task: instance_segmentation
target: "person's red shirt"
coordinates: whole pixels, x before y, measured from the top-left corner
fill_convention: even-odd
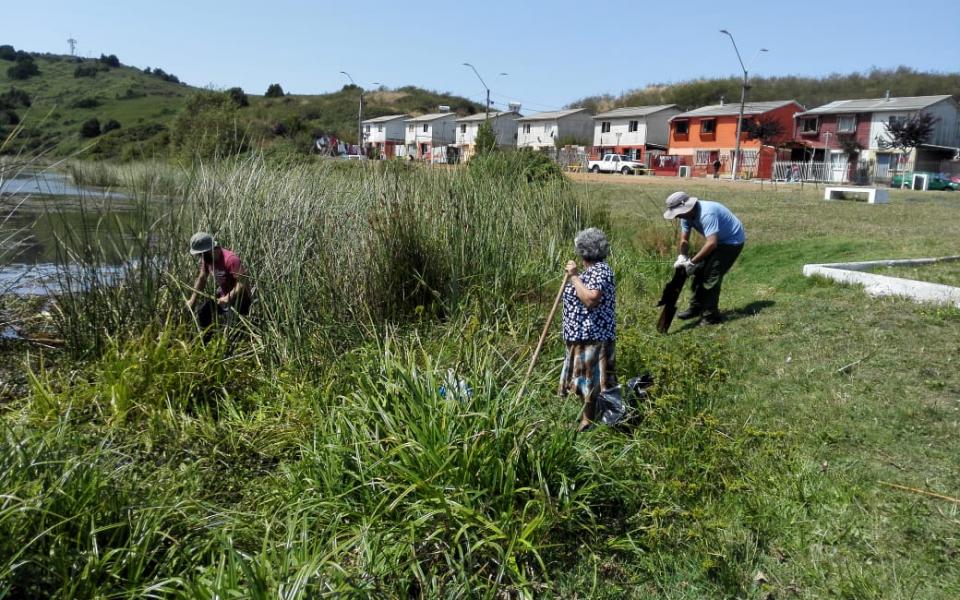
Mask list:
[[[225,248],[221,248],[221,260],[217,260],[215,255],[213,271],[217,285],[217,296],[220,297],[227,295],[233,290],[237,283],[237,278],[245,274],[245,270],[239,257],[231,251]]]

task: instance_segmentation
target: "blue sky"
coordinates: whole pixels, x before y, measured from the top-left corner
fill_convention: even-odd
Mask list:
[[[494,102],[521,101],[525,112],[557,108],[583,96],[624,91],[650,84],[741,73],[730,40],[717,31],[723,27],[733,32],[745,62],[750,63],[761,46],[771,51],[760,55],[749,71],[763,75],[822,75],[904,65],[923,70],[960,71],[960,39],[956,0],[929,0],[905,4],[902,0],[777,2],[770,0],[649,2],[632,0],[529,2],[422,2],[252,0],[212,1],[96,1],[84,3],[48,0],[39,3],[9,2],[3,9],[6,24],[0,42],[33,51],[68,53],[67,38],[77,38],[81,55],[116,54],[126,65],[161,67],[194,86],[239,87],[260,95],[275,81],[290,93],[319,93],[338,89],[346,82],[339,70],[349,71],[361,86],[377,82],[393,87],[409,84],[460,94],[481,102],[485,90],[463,61],[472,61],[491,88]]]

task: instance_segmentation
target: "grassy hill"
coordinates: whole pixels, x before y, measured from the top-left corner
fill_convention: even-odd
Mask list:
[[[212,92],[183,84],[160,69],[147,71],[109,61],[60,55],[18,52],[21,57],[28,56],[40,72],[25,79],[13,79],[7,71],[18,63],[5,45],[9,53],[0,52],[0,140],[12,131],[18,120],[21,127],[14,137],[0,152],[49,151],[51,155],[62,156],[79,151],[92,158],[128,159],[165,157],[171,154],[171,131],[192,96]],[[356,140],[359,89],[349,85],[335,92],[317,95],[287,95],[271,98],[240,93],[244,100],[231,115],[237,128],[249,143],[244,147],[279,148],[294,152],[309,152],[313,139],[320,133],[334,134],[350,143]],[[398,113],[420,114],[435,111],[439,105],[448,105],[459,114],[472,114],[483,107],[462,97],[408,86],[396,89],[381,88],[365,95],[365,118]],[[119,128],[93,136],[82,136],[81,129],[90,119],[96,119],[102,129],[110,120],[119,124]],[[31,105],[3,106],[2,97],[13,89],[26,93]]]
[[[759,77],[752,79],[748,98],[756,101],[793,99],[810,108],[841,99],[882,97],[888,89],[893,96],[906,96],[951,94],[960,99],[960,73],[926,73],[903,67],[892,70],[874,69],[865,73],[833,74],[822,78],[791,76]],[[587,107],[597,112],[623,106],[635,106],[665,104],[677,104],[684,110],[717,103],[724,96],[727,102],[739,102],[741,80],[735,77],[692,80],[673,84],[657,84],[629,91],[620,96],[602,95],[585,97],[570,105],[576,107]]]

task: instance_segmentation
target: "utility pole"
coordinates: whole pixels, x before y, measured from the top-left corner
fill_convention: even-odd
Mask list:
[[[470,62],[465,62],[461,65],[471,68],[475,74],[478,78],[485,89],[486,93],[485,116],[486,119],[489,120],[489,115],[491,103],[490,100],[490,90],[476,69]],[[507,76],[508,74],[504,72],[500,72],[498,76]]]
[[[745,98],[748,87],[748,70],[744,65],[736,43],[731,33],[725,29],[721,29],[720,33],[727,35],[730,39],[733,45],[743,73],[743,80],[741,88],[741,95],[738,119],[737,123],[735,152],[733,159],[733,166],[732,179],[736,182],[739,165],[743,117],[745,108]],[[757,52],[766,52],[767,48],[762,48]]]
[[[79,41],[75,39],[71,36],[67,41],[68,44],[70,48],[70,52],[71,56],[74,56],[75,54],[76,47]]]

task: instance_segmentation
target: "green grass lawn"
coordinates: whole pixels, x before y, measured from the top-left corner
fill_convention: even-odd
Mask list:
[[[723,202],[742,219],[749,238],[744,253],[725,281],[721,305],[730,320],[719,327],[694,329],[676,322],[670,337],[704,337],[725,351],[731,371],[725,390],[712,407],[722,418],[743,427],[782,432],[783,457],[754,455],[744,467],[762,487],[733,500],[733,506],[769,502],[759,513],[767,515],[748,557],[767,582],[755,587],[757,597],[950,598],[960,597],[960,504],[894,489],[887,482],[960,498],[960,374],[958,370],[960,311],[954,308],[915,304],[904,299],[871,299],[860,289],[802,277],[804,263],[955,255],[960,201],[952,194],[891,190],[890,205],[821,201],[818,189],[701,183],[674,180],[637,185],[585,184],[582,192],[610,207],[622,233],[630,237],[648,221],[667,228],[659,214],[665,195],[681,186],[692,195]],[[647,289],[639,301],[651,302],[660,289]],[[940,269],[955,278],[955,264]]]

